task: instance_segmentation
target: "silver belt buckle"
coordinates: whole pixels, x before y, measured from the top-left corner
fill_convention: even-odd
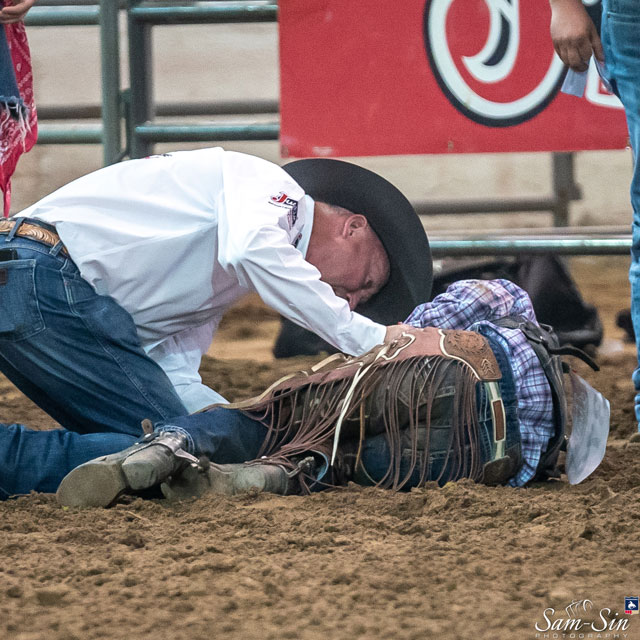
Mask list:
[[[506,444],[506,415],[498,383],[496,382],[484,382],[489,402],[492,417],[493,429],[493,437],[495,448],[493,460],[504,457]]]

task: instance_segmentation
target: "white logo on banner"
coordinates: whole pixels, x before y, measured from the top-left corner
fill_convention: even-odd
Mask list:
[[[533,117],[544,108],[558,91],[564,67],[560,59],[554,54],[540,82],[526,94],[505,102],[492,100],[482,96],[470,86],[461,73],[452,56],[447,36],[447,17],[454,0],[428,0],[425,9],[425,40],[431,64],[436,78],[455,107],[473,120],[491,126],[508,126],[521,123]],[[520,11],[519,0],[484,0],[489,12],[490,25],[486,43],[476,55],[462,57],[462,63],[473,78],[484,85],[493,85],[507,79],[513,74],[520,43]],[[520,69],[517,73],[526,73],[526,70]]]

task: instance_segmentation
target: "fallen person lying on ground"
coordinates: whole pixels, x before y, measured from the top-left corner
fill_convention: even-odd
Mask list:
[[[164,496],[178,498],[213,491],[230,494],[251,490],[298,494],[351,481],[398,490],[420,486],[432,480],[442,484],[464,478],[488,484],[520,486],[558,476],[558,455],[566,440],[567,409],[561,353],[552,330],[538,325],[527,293],[507,280],[456,282],[431,302],[418,306],[405,322],[415,328],[357,358],[334,355],[307,371],[282,378],[259,397],[232,405],[216,405],[202,412],[146,427],[149,432],[140,442],[120,452],[91,460],[71,471],[63,480],[57,492],[60,503],[71,506],[110,506],[121,494],[141,491],[161,484]],[[589,386],[591,398],[609,405]],[[605,409],[597,418],[609,426]]]

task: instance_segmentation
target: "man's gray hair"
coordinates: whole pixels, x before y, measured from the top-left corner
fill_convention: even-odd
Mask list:
[[[331,214],[345,217],[354,214],[355,212],[349,210],[343,207],[326,202],[322,201],[318,201],[322,204],[326,206],[329,210]]]

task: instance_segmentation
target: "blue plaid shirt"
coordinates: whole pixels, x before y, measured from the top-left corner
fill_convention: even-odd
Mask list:
[[[446,292],[436,297],[433,301],[417,306],[405,322],[416,327],[436,327],[444,329],[474,330],[481,326],[489,326],[510,357],[518,402],[518,416],[522,445],[523,466],[509,482],[512,486],[522,486],[534,477],[541,453],[545,451],[554,429],[551,388],[535,353],[520,330],[498,327],[491,322],[507,316],[521,316],[537,323],[531,300],[526,292],[509,280],[463,280],[450,285]]]

